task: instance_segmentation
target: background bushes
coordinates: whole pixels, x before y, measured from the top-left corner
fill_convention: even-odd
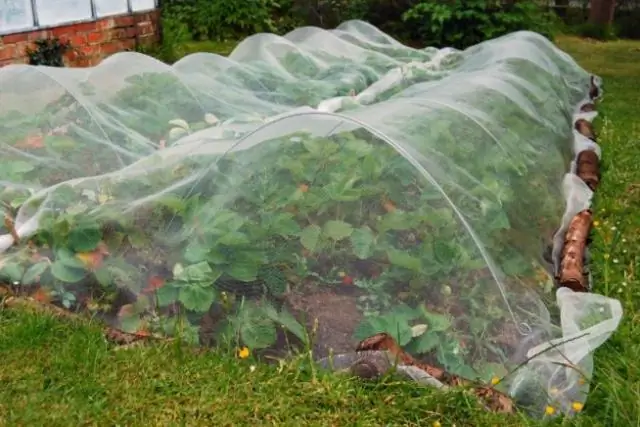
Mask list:
[[[364,19],[409,44],[464,47],[517,30],[533,30],[551,38],[555,29],[569,26],[576,32],[592,37],[605,38],[612,34],[601,34],[585,25],[588,0],[584,0],[584,8],[550,8],[546,0],[163,0],[162,5],[164,34],[165,40],[173,42],[186,38],[192,40],[221,40],[242,38],[257,32],[285,33],[298,26],[309,25],[331,28],[348,19]],[[619,0],[615,30],[622,37],[639,37],[640,3],[635,11],[628,9],[640,0]],[[562,0],[556,0],[556,4],[562,4]]]

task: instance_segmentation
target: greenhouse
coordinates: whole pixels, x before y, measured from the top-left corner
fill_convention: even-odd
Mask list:
[[[463,50],[407,47],[364,21],[349,21],[330,31],[306,26],[282,36],[261,33],[247,38],[227,57],[205,53],[191,54],[171,66],[135,52],[118,53],[92,68],[55,68],[15,65],[0,68],[0,201],[6,220],[0,232],[0,275],[19,290],[48,292],[55,303],[71,311],[88,312],[124,332],[180,337],[198,345],[246,347],[265,356],[281,357],[310,348],[320,362],[345,360],[372,337],[385,332],[412,358],[461,378],[487,383],[501,377],[496,387],[535,415],[543,416],[546,404],[571,414],[573,402],[585,402],[592,373],[591,355],[616,329],[623,313],[619,301],[588,292],[591,281],[581,253],[569,250],[566,242],[581,214],[588,211],[598,178],[584,179],[586,159],[600,158],[600,147],[573,124],[582,119],[587,127],[596,114],[592,107],[602,84],[540,34],[519,31]]]

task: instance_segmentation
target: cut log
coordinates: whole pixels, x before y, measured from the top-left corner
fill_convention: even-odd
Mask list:
[[[588,292],[587,284],[584,273],[585,251],[591,228],[592,220],[592,212],[588,209],[580,212],[572,218],[565,236],[561,259],[558,281],[559,287],[566,287],[578,292]]]
[[[595,142],[596,140],[596,136],[594,131],[593,126],[590,122],[584,119],[580,119],[575,122],[575,129],[581,134],[586,137]]]
[[[580,112],[592,112],[596,111],[595,105],[592,103],[587,103],[583,105],[582,105],[580,109]]]
[[[439,368],[425,363],[420,362],[404,351],[392,337],[385,333],[380,333],[361,341],[357,346],[355,351],[359,353],[364,352],[385,351],[389,353],[392,358],[396,360],[399,365],[413,366],[420,369],[430,376],[448,386],[454,387],[459,386],[469,387],[478,398],[486,405],[487,409],[497,412],[504,413],[515,413],[515,407],[511,398],[491,386],[483,384],[478,384],[455,375],[450,374]],[[379,365],[378,363],[364,363],[364,361],[360,361],[359,366],[366,365],[367,369],[363,369],[364,373],[367,377],[371,376],[370,371],[378,371],[371,367]],[[352,370],[353,373],[358,370]]]
[[[595,191],[599,184],[601,178],[599,162],[599,158],[595,152],[591,150],[585,150],[580,152],[577,158],[577,165],[576,172],[577,176],[583,180],[592,191]]]

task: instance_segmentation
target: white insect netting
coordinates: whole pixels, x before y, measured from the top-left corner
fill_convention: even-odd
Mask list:
[[[550,403],[567,412],[574,401],[584,402],[591,373],[591,354],[616,328],[621,315],[619,302],[596,295],[554,289],[551,248],[566,211],[588,207],[592,193],[569,173],[575,147],[572,121],[589,88],[590,75],[541,35],[522,31],[463,50],[406,47],[363,21],[348,21],[333,31],[304,27],[285,35],[258,34],[244,40],[228,58],[206,53],[193,54],[170,66],[138,53],[118,53],[92,69],[62,69],[16,65],[0,69],[0,200],[6,215],[16,221],[0,231],[0,274],[17,288],[34,290],[71,310],[88,310],[124,331],[175,334],[204,345],[246,346],[258,354],[283,354],[288,348],[311,345],[317,358],[353,351],[358,341],[382,331],[391,334],[411,355],[469,379],[507,377],[498,385],[539,414]],[[509,375],[520,363],[534,359]]]

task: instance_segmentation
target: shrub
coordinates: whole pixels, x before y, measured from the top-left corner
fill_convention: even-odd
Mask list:
[[[403,21],[413,27],[416,36],[422,41],[431,45],[464,48],[488,39],[500,36],[518,30],[532,30],[551,38],[553,28],[557,21],[553,14],[543,8],[538,2],[530,1],[462,0],[421,0],[414,3],[403,15]]]
[[[169,21],[174,21],[176,27],[178,23],[189,29],[192,39],[199,40],[207,39],[216,40],[236,38],[259,32],[278,32],[277,23],[273,17],[277,15],[282,15],[281,11],[282,7],[276,0],[232,0],[222,1],[200,0],[166,0],[163,6],[163,26]],[[288,6],[286,0],[284,5]]]
[[[617,17],[614,25],[615,29],[616,35],[621,38],[632,39],[640,39],[640,10],[636,10],[631,13],[623,15],[624,16]]]

